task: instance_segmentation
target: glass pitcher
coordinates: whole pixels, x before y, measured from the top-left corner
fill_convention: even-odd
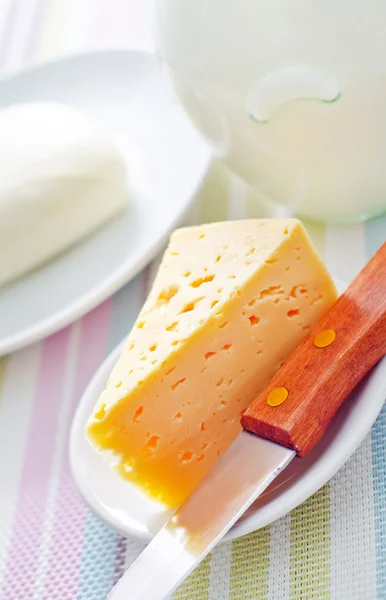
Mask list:
[[[386,209],[386,3],[382,0],[202,0],[159,0],[156,9],[156,44],[167,74],[179,100],[196,125],[211,142],[216,152],[232,170],[241,176],[269,200],[291,207],[293,214],[311,219],[330,222],[350,222],[362,220],[381,213]]]

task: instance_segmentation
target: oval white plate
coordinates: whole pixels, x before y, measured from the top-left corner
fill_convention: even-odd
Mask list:
[[[136,275],[158,252],[189,206],[210,162],[210,150],[172,98],[164,84],[156,59],[150,54],[132,51],[90,54],[69,58],[34,69],[0,82],[0,106],[26,101],[55,100],[71,104],[88,111],[114,132],[123,150],[128,166],[131,194],[131,204],[123,215],[103,229],[47,265],[0,290],[0,355],[13,351],[60,329],[96,306]]]
[[[234,539],[264,526],[279,518],[303,502],[328,481],[348,459],[367,434],[381,409],[386,396],[386,357],[372,371],[366,379],[351,395],[338,412],[322,440],[305,459],[294,459],[289,466],[273,483],[230,531],[224,539]],[[102,365],[90,383],[81,400],[72,425],[70,440],[70,464],[76,484],[88,506],[107,524],[124,536],[133,536],[150,539],[164,523],[168,515],[160,506],[141,495],[132,485],[119,477],[102,456],[94,451],[84,437],[84,427],[120,353],[120,345],[110,355]],[[338,283],[338,287],[341,291],[346,286]]]

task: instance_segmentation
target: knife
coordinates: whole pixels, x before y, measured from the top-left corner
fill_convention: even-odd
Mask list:
[[[189,497],[178,509],[112,590],[108,600],[163,600],[170,595],[295,456],[304,457],[319,441],[337,410],[356,385],[386,353],[386,242],[372,258],[344,293],[303,341],[262,393],[256,398],[241,419],[243,430]]]

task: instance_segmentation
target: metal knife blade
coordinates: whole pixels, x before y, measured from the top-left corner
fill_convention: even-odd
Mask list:
[[[161,600],[166,599],[219,541],[239,518],[295,456],[296,452],[242,430],[236,439],[198,486],[193,493],[179,508],[113,589],[108,600]]]

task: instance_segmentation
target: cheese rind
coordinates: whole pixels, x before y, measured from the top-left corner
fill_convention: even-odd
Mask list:
[[[112,451],[118,462],[118,469],[122,476],[138,484],[146,492],[169,506],[176,506],[184,500],[240,432],[240,415],[267,383],[306,334],[336,298],[336,289],[300,222],[291,219],[226,222],[179,230],[173,234],[153,287],[87,426],[87,435],[97,449]]]

